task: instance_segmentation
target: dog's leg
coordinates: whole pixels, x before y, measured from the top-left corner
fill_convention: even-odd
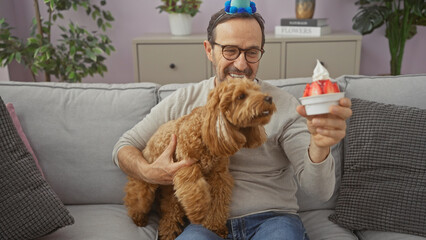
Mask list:
[[[211,189],[212,202],[208,213],[202,224],[205,227],[211,230],[223,238],[226,238],[228,234],[228,230],[226,226],[226,222],[229,216],[229,205],[231,201],[233,184],[233,179],[226,166],[222,166],[221,170],[212,172],[207,180],[210,185]]]
[[[177,199],[174,195],[173,186],[161,186],[161,200],[160,204],[161,214],[161,218],[159,224],[159,235],[161,240],[173,240],[182,232],[182,228],[184,224],[183,220],[184,216],[184,212]]]
[[[204,178],[200,168],[199,164],[194,164],[187,167],[182,168],[176,172],[173,180],[174,184],[175,194],[178,199],[183,207],[186,214],[191,223],[197,224],[201,224],[203,219],[206,217],[211,201],[210,189],[209,185]]]
[[[155,192],[158,187],[158,185],[151,184],[128,177],[129,180],[125,188],[126,195],[124,198],[124,203],[128,210],[128,214],[132,219],[137,226],[146,226],[148,220],[148,216],[152,205],[155,199]]]

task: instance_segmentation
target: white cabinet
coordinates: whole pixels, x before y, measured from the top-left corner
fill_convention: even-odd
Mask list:
[[[328,69],[333,79],[344,74],[359,74],[361,46],[362,35],[347,33],[333,33],[319,37],[278,37],[271,34],[266,34],[265,53],[261,61],[257,77],[264,79],[273,79],[303,77],[310,77],[316,64],[316,59],[320,60]],[[133,46],[135,77],[136,82],[155,82],[160,84],[194,82],[206,79],[215,74],[213,68],[205,53],[203,43],[207,35],[173,36],[167,34],[159,35],[149,35],[133,39]]]

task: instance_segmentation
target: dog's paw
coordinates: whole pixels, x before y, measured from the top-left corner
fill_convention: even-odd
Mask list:
[[[148,223],[148,217],[142,214],[135,214],[131,216],[132,219],[135,224],[140,227],[145,227]]]
[[[219,230],[215,231],[217,235],[221,237],[222,238],[226,239],[228,235],[228,233],[229,233],[227,229],[221,229],[223,230]]]

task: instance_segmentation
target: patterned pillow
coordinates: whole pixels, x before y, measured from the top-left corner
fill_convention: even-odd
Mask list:
[[[15,109],[12,103],[8,103],[7,102],[6,107],[12,119],[14,125],[20,137],[27,149],[29,151],[35,162],[37,167],[41,173],[44,178],[44,175],[42,170],[38,162],[38,160],[30,144],[28,139],[27,139],[26,135],[23,130],[21,124],[15,111]]]
[[[359,99],[352,99],[353,116],[349,120],[347,135],[345,141],[345,154],[342,180],[339,192],[335,213],[330,216],[330,220],[342,226],[352,230],[369,230],[398,232],[422,236],[426,236],[426,120],[426,110],[410,107],[378,103]]]
[[[73,218],[42,176],[30,154],[26,148],[13,124],[12,120],[1,97],[0,99],[0,214],[0,239],[32,239],[43,236],[60,228],[75,223]]]

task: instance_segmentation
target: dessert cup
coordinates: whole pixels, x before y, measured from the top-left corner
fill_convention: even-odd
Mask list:
[[[318,95],[306,97],[298,98],[301,102],[301,104],[305,106],[305,108],[307,115],[313,115],[324,114],[329,113],[329,110],[330,106],[334,105],[338,105],[339,99],[343,98],[345,93],[343,92],[339,92],[337,93],[333,93]]]

